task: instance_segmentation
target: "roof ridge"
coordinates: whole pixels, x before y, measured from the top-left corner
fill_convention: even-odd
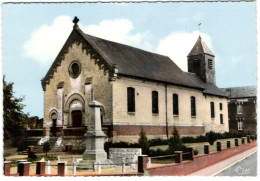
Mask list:
[[[140,48],[139,48],[129,45],[117,42],[105,39],[106,38],[102,38],[98,37],[85,33],[81,30],[84,35],[89,36],[93,38],[99,39],[103,41],[105,41],[116,44],[123,46],[129,47],[135,49],[139,50],[140,51],[146,52],[152,54],[160,56],[168,57],[169,59],[169,56],[160,54],[146,50],[144,50]]]

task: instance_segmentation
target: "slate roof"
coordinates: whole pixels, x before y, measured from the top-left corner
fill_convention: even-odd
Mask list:
[[[169,57],[153,53],[136,48],[129,46],[95,37],[81,32],[83,36],[95,49],[103,58],[111,64],[117,66],[119,74],[154,80],[161,81],[184,86],[202,89],[204,88],[197,84],[170,59]]]
[[[170,58],[166,56],[153,53],[129,46],[107,40],[89,35],[82,32],[80,28],[77,27],[72,30],[77,31],[100,55],[109,65],[114,65],[117,67],[119,76],[120,75],[146,79],[154,81],[159,81],[165,83],[183,86],[203,90],[204,93],[222,96],[225,96],[220,89],[216,86],[205,83],[198,77],[194,74],[183,72]],[[41,82],[44,82],[52,68],[52,66]],[[53,65],[56,63],[54,61]]]
[[[208,54],[214,56],[214,55],[210,49],[208,47],[201,37],[199,35],[199,37],[194,46],[188,55],[188,56],[195,55],[204,54]]]
[[[226,92],[226,95],[230,98],[245,98],[256,97],[257,93],[257,91],[256,86],[245,86],[243,87],[234,87],[226,88],[222,88],[222,90]]]
[[[204,88],[203,93],[208,94],[216,95],[225,97],[227,96],[225,91],[223,90],[222,90],[215,85],[213,84],[206,83],[199,78],[195,73],[186,72],[187,75],[193,80],[195,84],[199,85]]]

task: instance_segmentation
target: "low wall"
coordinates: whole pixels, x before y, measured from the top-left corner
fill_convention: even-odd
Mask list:
[[[156,176],[164,175],[171,176],[182,176],[190,174],[194,172],[202,169],[209,166],[240,153],[245,151],[256,146],[256,141],[252,141],[254,142],[252,142],[248,144],[239,145],[241,146],[222,150],[221,152],[216,152],[208,154],[196,156],[193,161],[185,161],[180,164],[173,164],[164,166],[148,168],[144,170],[145,175]]]

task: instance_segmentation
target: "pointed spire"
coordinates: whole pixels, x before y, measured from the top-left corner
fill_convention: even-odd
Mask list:
[[[214,56],[214,55],[210,49],[208,47],[201,37],[200,35],[199,35],[198,39],[195,44],[194,46],[188,55],[189,56],[201,54],[208,54]]]

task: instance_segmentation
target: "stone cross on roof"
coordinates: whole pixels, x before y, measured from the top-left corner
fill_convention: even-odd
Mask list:
[[[78,24],[79,20],[76,15],[73,20],[74,26],[74,28],[78,27],[77,22]]]

